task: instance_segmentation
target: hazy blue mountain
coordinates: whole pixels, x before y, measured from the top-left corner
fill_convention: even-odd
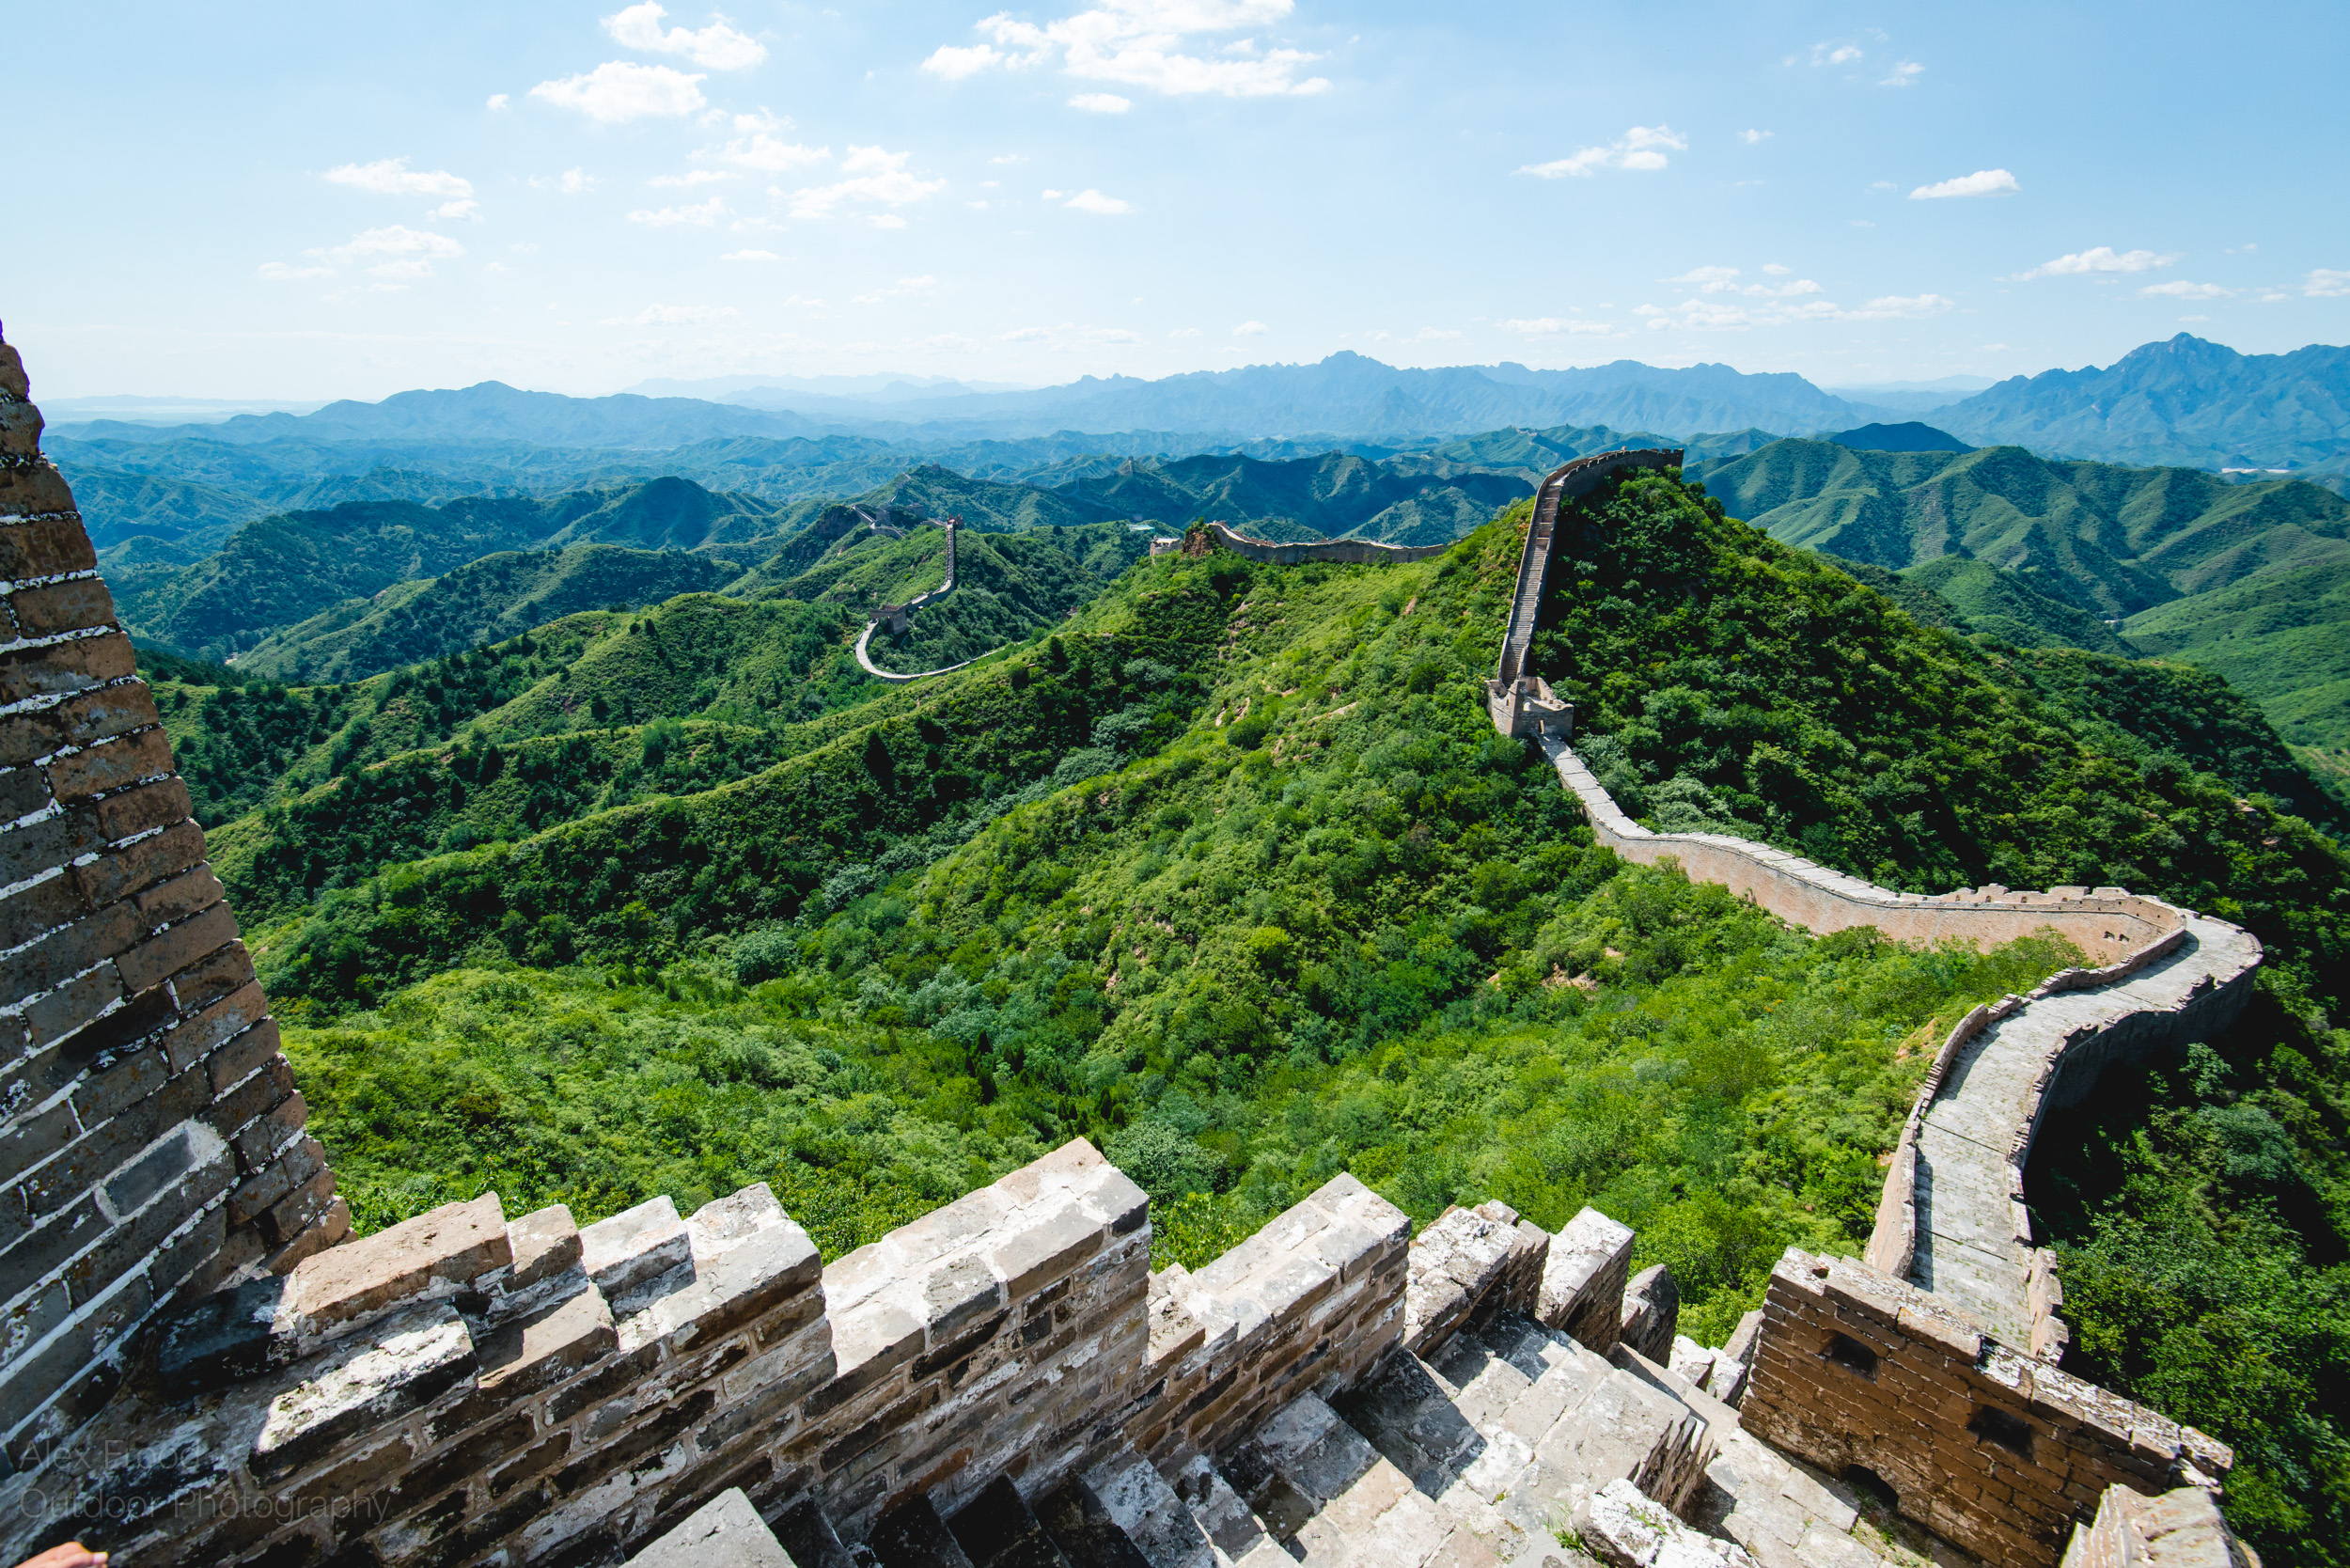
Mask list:
[[[1969,441],[2025,446],[2043,452],[2126,463],[2209,467],[2340,467],[2350,459],[2350,348],[2313,345],[2284,354],[2251,355],[2183,333],[2166,341],[2145,344],[2110,366],[2013,378],[1938,413],[1935,423]]]
[[[95,545],[102,549],[138,534],[160,540],[174,540],[247,522],[269,510],[249,494],[225,487],[118,470],[77,467],[70,476],[75,500]]]
[[[1963,452],[1974,449],[1946,432],[1919,421],[1877,423],[1821,437],[1828,442],[1858,449],[1888,451],[1943,451]]]

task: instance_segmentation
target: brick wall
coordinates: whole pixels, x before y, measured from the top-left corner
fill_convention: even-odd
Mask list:
[[[0,1475],[26,1465],[92,1415],[114,1390],[138,1330],[176,1298],[259,1271],[281,1271],[349,1230],[319,1146],[303,1134],[305,1113],[190,805],[64,478],[37,451],[41,422],[15,350],[0,342]]]
[[[1895,1491],[1900,1512],[1993,1564],[2039,1567],[2056,1561],[2076,1524],[2092,1521],[2107,1486],[2123,1484],[2149,1493],[2218,1479],[2233,1462],[2230,1450],[2206,1435],[1985,1338],[1971,1321],[1940,1298],[1849,1260],[1819,1258],[1791,1247],[1770,1277],[1751,1379],[1739,1413],[1745,1430],[1836,1475],[1864,1467]]]

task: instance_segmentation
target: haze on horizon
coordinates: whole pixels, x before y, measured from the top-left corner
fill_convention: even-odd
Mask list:
[[[0,261],[0,316],[52,399],[126,394],[326,400],[487,381],[592,396],[650,380],[906,373],[1022,385],[1309,360],[1349,348],[1399,366],[1721,362],[1846,386],[2101,364],[2183,329],[2253,353],[2350,339],[2350,225],[2310,183],[2350,151],[2330,79],[2350,32],[2341,7],[2272,2],[2232,13],[2222,39],[2204,7],[1993,5],[1961,11],[1692,6],[1675,14],[1509,5],[1478,18],[1325,0],[1075,0],[1016,12],[954,0],[841,8],[555,1],[480,8],[433,0],[395,13],[333,15],[280,3],[242,8],[234,21],[152,2],[100,22],[71,8],[18,18],[16,101],[41,161],[41,192]]]

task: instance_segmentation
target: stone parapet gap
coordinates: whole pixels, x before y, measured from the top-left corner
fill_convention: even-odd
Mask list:
[[[2077,1526],[2062,1560],[2062,1568],[2257,1568],[2258,1560],[2240,1543],[2209,1492],[2186,1486],[2152,1498],[2127,1486],[2117,1485],[2107,1490],[2093,1521]]]
[[[2076,1522],[2091,1520],[2110,1485],[2161,1491],[2182,1484],[2214,1485],[2232,1464],[2232,1452],[2216,1440],[1988,1338],[1976,1322],[1943,1299],[1852,1260],[1820,1258],[1790,1247],[1770,1277],[1749,1383],[1738,1411],[1745,1430],[1838,1476],[1864,1471],[1891,1489],[1902,1513],[1993,1564],[2040,1568],[2054,1561]]]

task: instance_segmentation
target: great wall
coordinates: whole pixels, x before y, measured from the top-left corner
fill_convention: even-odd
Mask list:
[[[1627,1278],[1634,1234],[1589,1208],[1553,1236],[1497,1203],[1448,1211],[1418,1233],[1393,1204],[1342,1175],[1200,1270],[1152,1270],[1146,1195],[1081,1139],[829,1264],[762,1184],[681,1215],[663,1198],[582,1228],[560,1207],[509,1217],[494,1192],[354,1239],[157,721],[64,480],[38,453],[40,423],[14,350],[0,343],[0,701],[5,1015],[18,1035],[6,1068],[0,1362],[0,1562],[77,1537],[130,1568],[166,1563],[838,1565],[1138,1565],[1846,1564],[1920,1560],[1882,1533],[1880,1498],[1944,1539],[1937,1560],[2092,1567],[2248,1563],[2212,1499],[2232,1460],[2224,1446],[2061,1372],[2035,1325],[2058,1300],[2046,1270],[2009,1182],[2044,1110],[2085,1093],[2098,1064],[2217,1024],[2239,999],[2259,949],[2232,927],[2108,889],[1910,900],[1735,839],[1649,834],[1622,819],[1568,748],[1573,715],[1524,670],[1516,611],[1488,705],[1506,731],[1535,737],[1618,853],[1716,874],[1796,923],[1919,918],[1920,933],[1995,941],[2018,919],[2058,927],[2109,962],[1966,1020],[1947,1044],[1903,1142],[1865,1261],[1787,1253],[1731,1344],[1710,1351],[1678,1337],[1670,1276]],[[1565,487],[1657,459],[1620,454],[1544,485],[1551,520]],[[1982,1144],[1989,1165],[1955,1164],[1946,1137]],[[1547,527],[1519,574],[1546,569]]]

